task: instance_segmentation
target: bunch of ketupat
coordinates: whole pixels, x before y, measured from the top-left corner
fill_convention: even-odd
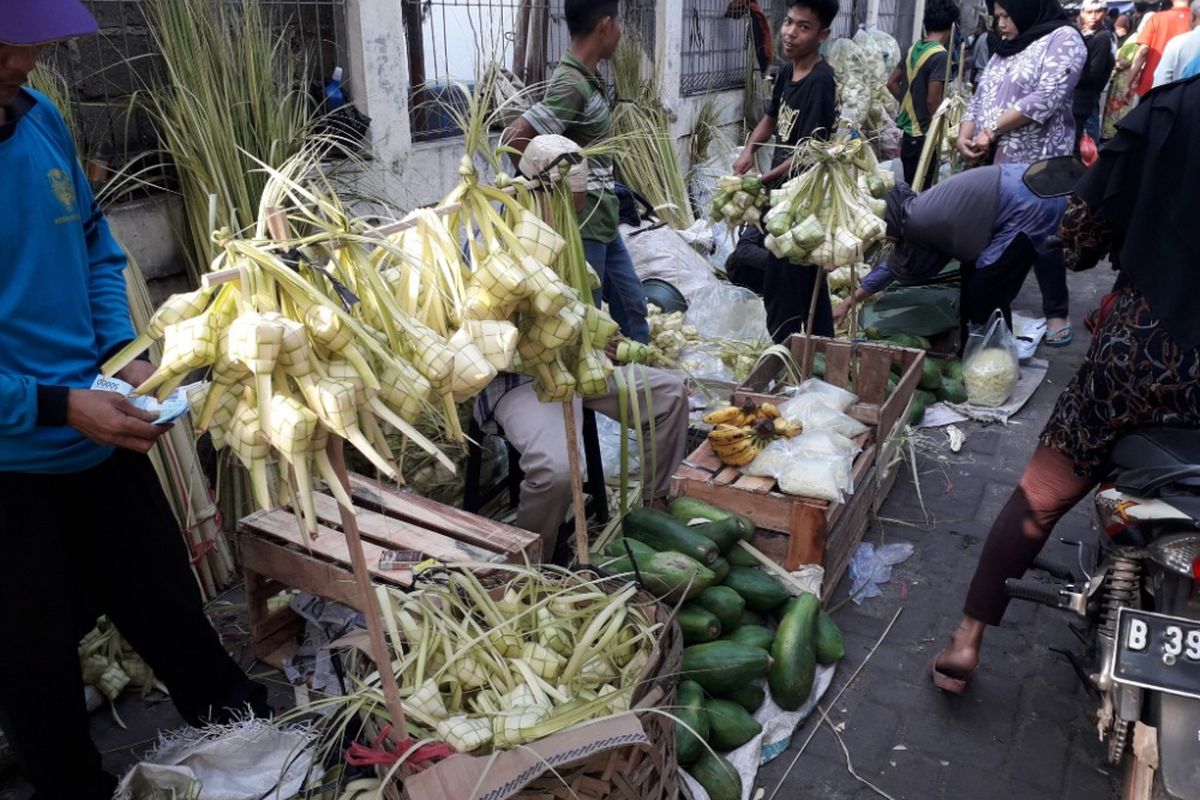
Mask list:
[[[413,425],[420,417],[435,418],[453,439],[463,439],[456,405],[475,396],[502,370],[524,371],[533,376],[544,401],[605,392],[611,367],[602,350],[617,326],[589,301],[595,276],[586,266],[574,214],[556,210],[572,200],[554,195],[558,233],[531,210],[544,201],[525,189],[516,192],[521,201],[477,182],[469,172],[441,209],[416,211],[386,234],[351,216],[316,166],[320,160],[307,150],[274,172],[262,199],[257,230],[249,240],[217,235],[222,249],[212,269],[237,269],[238,280],[172,297],[158,310],[142,336],[103,366],[112,375],[154,340],[164,343],[162,366],[136,391],[166,395],[196,369],[211,368],[211,383],[192,398],[197,431],[210,431],[218,448],[229,448],[251,474],[256,504],[266,509],[274,504],[269,473],[272,450],[278,458],[280,499],[295,496],[308,536],[317,532],[310,473],[314,467],[342,503],[350,505],[324,451],[329,433],[346,438],[387,478],[402,479],[381,423],[393,427],[453,472],[454,464]],[[458,231],[467,231],[467,254],[458,246]]]
[[[477,320],[508,320],[519,332],[511,370],[532,376],[538,396],[543,402],[567,402],[577,394],[586,397],[606,392],[613,365],[603,350],[619,330],[614,320],[593,302],[592,293],[600,287],[598,277],[586,262],[570,187],[562,180],[536,194],[524,180],[511,181],[514,196],[479,182],[471,170],[465,170],[466,179],[444,202],[460,204],[462,211],[450,217],[451,223],[482,232],[483,250],[471,257],[475,263],[465,305],[467,317]],[[501,218],[489,204],[496,203],[504,210]],[[499,183],[510,183],[503,175]]]
[[[145,693],[156,687],[166,690],[157,683],[152,672],[146,663],[121,636],[113,624],[105,617],[100,617],[95,627],[79,642],[78,653],[84,682],[95,687],[111,702],[129,687]]]
[[[452,568],[447,583],[426,584],[406,593],[380,586],[377,590],[395,656],[392,667],[400,683],[404,709],[416,737],[447,741],[457,752],[483,754],[512,749],[583,722],[629,711],[634,693],[651,667],[651,654],[661,628],[636,599],[637,585],[598,582],[556,567],[532,568],[487,564],[488,570],[509,576],[507,582],[489,593],[468,566]],[[317,702],[338,711],[327,716],[326,735],[337,740],[351,718],[364,714],[385,713],[376,674],[367,677],[356,693]]]
[[[650,345],[656,352],[660,361],[674,361],[686,345],[700,340],[698,329],[694,326],[684,324],[684,312],[678,311],[667,313],[654,304],[647,304],[647,320],[649,327],[651,340]]]
[[[768,193],[760,176],[722,176],[718,181],[718,190],[714,197],[708,219],[715,223],[723,222],[731,229],[747,225],[759,227],[763,212],[768,203]]]
[[[801,143],[797,151],[802,163],[812,165],[771,194],[771,209],[764,217],[767,233],[764,244],[775,256],[797,263],[814,264],[829,269],[860,262],[867,247],[883,236],[886,230],[881,216],[880,201],[859,185],[858,174],[864,173],[868,182],[876,182],[886,192],[886,181],[868,144],[860,138],[839,138],[826,142],[811,139]]]
[[[841,130],[857,130],[871,137],[882,131],[897,111],[897,103],[887,89],[887,81],[893,65],[900,63],[900,49],[894,38],[884,32],[864,29],[857,32],[853,38],[839,38],[830,45],[828,59],[836,74],[838,87],[837,102]]]

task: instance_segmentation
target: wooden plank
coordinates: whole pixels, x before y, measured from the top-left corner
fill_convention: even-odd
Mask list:
[[[884,402],[887,392],[887,383],[891,374],[892,354],[888,349],[869,346],[863,346],[860,351],[860,361],[859,380],[855,390],[861,401],[869,403],[880,404]]]
[[[711,479],[712,473],[690,466],[685,460],[676,470],[673,477],[679,479],[706,481]]]
[[[766,494],[772,492],[775,487],[775,479],[768,477],[762,477],[742,474],[733,484],[733,488],[758,494]]]
[[[240,542],[244,567],[259,572],[268,571],[276,579],[291,587],[303,590],[357,608],[359,603],[353,582],[353,575],[341,565],[348,565],[348,559],[339,563],[332,563],[254,535],[243,535]],[[407,588],[412,584],[411,571],[394,571],[380,574],[381,580]]]
[[[825,352],[826,369],[822,380],[845,389],[849,384],[850,365],[852,354],[852,349],[850,344],[831,342]]]
[[[923,372],[923,363],[925,356],[922,351],[910,350],[912,359],[901,376],[893,393],[882,405],[878,427],[878,435],[881,439],[890,434],[896,426],[906,420],[905,411],[909,406]]]
[[[351,473],[350,477],[352,497],[359,506],[392,517],[397,517],[441,533],[452,538],[505,555],[511,561],[523,561],[525,553],[533,563],[541,559],[541,537],[537,534],[433,501],[411,492],[399,492],[363,476]]]
[[[356,509],[359,531],[364,540],[364,548],[373,541],[385,545],[375,549],[413,549],[442,562],[485,561],[503,561],[504,554],[455,540],[434,531],[366,509]],[[340,520],[339,506],[333,498],[322,493],[314,493],[314,502],[318,519],[327,524],[338,524]],[[368,555],[367,562],[373,565],[378,563],[378,555]]]
[[[785,564],[786,570],[793,571],[803,564],[823,564],[826,535],[826,515],[819,509],[800,503],[795,503],[790,507],[789,530],[789,538]]]
[[[788,503],[773,495],[760,495],[739,491],[705,482],[693,481],[680,481],[673,485],[672,492],[674,496],[686,495],[706,501],[720,508],[742,514],[751,519],[757,526],[776,531],[787,531],[789,522]]]
[[[276,509],[254,519],[254,533],[273,537],[302,550],[304,546],[296,527],[295,517],[288,511]],[[312,542],[311,553],[339,565],[350,566],[350,557],[345,539],[340,532],[326,528]],[[303,588],[330,599],[335,599],[357,608],[357,601],[353,602],[329,594],[330,588],[318,582],[301,585],[294,582],[304,576],[295,574],[281,574],[281,567],[270,560],[258,563],[253,569],[297,588]],[[372,568],[372,574],[381,581],[403,586],[411,586],[411,573],[406,571],[393,571],[381,572]],[[363,542],[363,550],[368,564],[377,565],[384,548],[369,542]],[[244,532],[242,539],[243,548],[256,540],[255,536]],[[355,588],[351,585],[346,588],[353,593]]]
[[[708,470],[710,474],[716,474],[725,467],[718,457],[709,442],[705,440],[687,457],[686,461],[691,465],[698,468]]]
[[[735,482],[741,475],[738,469],[734,467],[726,467],[713,476],[712,482],[716,485],[723,486],[729,486]]]

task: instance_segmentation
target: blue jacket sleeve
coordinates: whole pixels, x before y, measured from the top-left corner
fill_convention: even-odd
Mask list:
[[[860,285],[862,289],[872,295],[876,294],[894,282],[895,278],[887,261],[885,260],[872,269],[870,273],[863,279]]]
[[[32,430],[38,422],[38,388],[34,378],[22,375],[0,374],[0,437],[25,434]]]

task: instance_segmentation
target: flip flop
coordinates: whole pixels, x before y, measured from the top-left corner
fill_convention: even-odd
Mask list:
[[[928,667],[930,676],[936,688],[951,694],[960,695],[968,688],[970,677],[962,678],[955,677],[938,669],[936,665],[938,660],[946,651],[944,649],[936,654],[930,662]]]
[[[1072,343],[1073,338],[1070,324],[1066,325],[1053,333],[1047,333],[1045,337],[1045,344],[1049,347],[1064,347]]]

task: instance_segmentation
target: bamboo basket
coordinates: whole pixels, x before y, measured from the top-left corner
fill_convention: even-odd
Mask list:
[[[670,611],[645,590],[639,590],[632,601],[643,608],[652,622],[670,618],[651,654],[634,694],[632,706],[649,742],[629,745],[588,755],[577,761],[556,764],[512,794],[489,791],[488,797],[509,797],[515,800],[673,800],[680,796],[674,719],[653,709],[672,710],[676,704],[676,689],[682,665],[682,634]],[[404,780],[413,773],[402,766],[383,790],[384,800],[414,800],[404,789]],[[389,768],[380,766],[378,773],[382,778]],[[614,587],[624,583],[613,580]]]

